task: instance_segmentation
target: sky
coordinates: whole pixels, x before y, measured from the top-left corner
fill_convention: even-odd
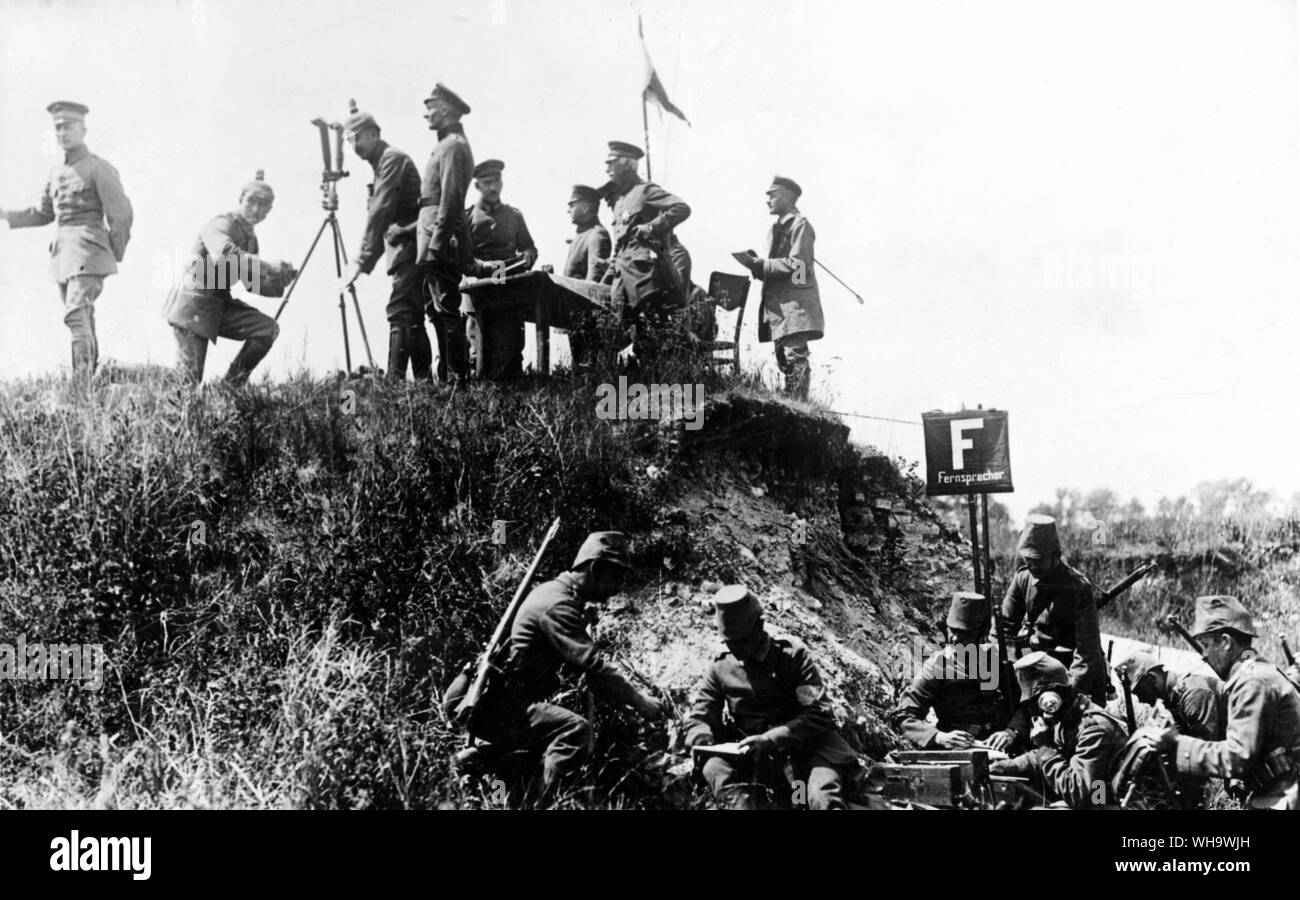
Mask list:
[[[515,0],[248,2],[241,0],[0,0],[0,207],[33,203],[58,155],[45,105],[66,98],[90,105],[88,146],[118,168],[137,215],[125,262],[96,305],[102,356],[126,363],[173,363],[175,343],[160,312],[169,278],[205,220],[234,207],[242,184],[263,168],[278,200],[258,232],[263,255],[299,263],[322,221],[316,116],[342,120],[350,97],[379,120],[385,138],[423,164],[435,140],[421,118],[423,97],[441,80],[474,107],[463,123],[475,156],[506,161],[504,199],[523,210],[545,262],[562,263],[571,229],[564,209],[572,183],[602,184],[606,141],[642,142],[637,9],[661,80],[692,125],[649,110],[653,176],[694,210],[677,232],[693,253],[697,283],[714,271],[738,272],[729,251],[762,247],[769,221],[763,194],[774,173],[797,179],[805,190],[799,205],[817,230],[816,256],[864,297],[864,304],[819,272],[828,335],[812,346],[815,396],[843,415],[855,439],[906,459],[922,460],[921,411],[982,406],[1008,410],[1014,494],[999,495],[1017,517],[1061,487],[1108,488],[1146,502],[1187,493],[1202,480],[1245,477],[1285,498],[1300,489],[1295,410],[1300,362],[1292,353],[1300,325],[1300,80],[1295,3],[1278,0],[1093,0],[774,2],[767,0]],[[52,229],[0,229],[0,380],[67,366],[68,336],[46,267]],[[281,336],[263,368],[271,378],[343,365],[333,260],[317,251],[281,321]],[[338,213],[350,257],[359,246],[369,165],[350,157]],[[358,282],[366,329],[377,360],[386,356],[383,273]],[[770,345],[757,345],[751,311],[743,362],[773,374]],[[221,374],[238,346],[222,341],[209,353],[208,378]],[[272,314],[279,301],[252,301]]]

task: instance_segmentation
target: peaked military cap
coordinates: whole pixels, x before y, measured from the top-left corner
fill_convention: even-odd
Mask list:
[[[625,567],[630,567],[628,552],[628,540],[624,533],[613,531],[590,533],[577,553],[571,568],[575,569],[588,561],[603,560]]]
[[[735,584],[721,587],[714,595],[713,602],[715,609],[715,622],[724,639],[729,640],[739,639],[748,636],[761,621],[762,615],[761,606],[756,596],[745,585]]]
[[[1193,637],[1227,629],[1231,629],[1249,637],[1258,637],[1254,630],[1251,616],[1237,598],[1225,595],[1208,595],[1195,598],[1195,617],[1192,633]]]
[[[90,110],[86,105],[71,101],[55,101],[47,106],[47,110],[53,117],[56,123],[60,121],[83,120]]]
[[[968,630],[978,630],[987,626],[991,617],[991,606],[987,596],[978,593],[961,591],[953,594],[946,622],[949,628]]]
[[[639,160],[644,156],[644,151],[637,145],[621,141],[610,141],[608,144],[609,149],[608,158],[614,158],[618,157],[629,158]]]
[[[1032,559],[1041,559],[1061,550],[1055,519],[1049,516],[1031,513],[1027,518],[1025,527],[1021,533],[1017,548],[1019,555]]]
[[[264,196],[269,200],[273,201],[275,196],[272,188],[264,179],[264,170],[257,169],[254,180],[245,183],[241,189],[241,198],[249,192],[255,192]]]
[[[466,115],[471,112],[471,108],[460,96],[439,81],[424,102],[443,101],[448,103],[462,115]]]
[[[473,177],[477,179],[493,175],[500,175],[504,168],[504,162],[496,159],[488,159],[476,164],[473,170]]]
[[[792,179],[778,175],[774,176],[772,184],[767,191],[769,195],[781,189],[786,189],[792,191],[796,197],[802,195],[802,188]]]
[[[600,192],[595,188],[585,185],[578,184],[573,186],[571,193],[570,202],[589,201],[598,202],[601,196]]]
[[[380,131],[377,121],[368,113],[360,112],[355,99],[349,99],[349,115],[343,124],[344,132],[355,133],[365,128],[373,128]]]

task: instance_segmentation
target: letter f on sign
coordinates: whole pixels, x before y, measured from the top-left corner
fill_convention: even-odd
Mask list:
[[[983,429],[984,420],[980,418],[972,418],[968,419],[955,419],[950,422],[952,454],[952,466],[954,470],[964,470],[964,451],[974,447],[973,439],[963,437],[963,432],[967,430]]]

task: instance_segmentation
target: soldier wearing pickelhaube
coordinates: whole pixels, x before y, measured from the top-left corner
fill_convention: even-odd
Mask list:
[[[620,141],[611,141],[605,164],[610,181],[605,195],[613,210],[612,224],[613,256],[603,281],[611,286],[611,304],[635,333],[633,352],[639,357],[655,355],[667,335],[661,333],[669,326],[669,314],[684,307],[688,287],[674,263],[673,230],[690,216],[691,209],[684,201],[652,182],[642,180],[638,173],[638,161],[645,154],[638,146]]]
[[[947,616],[949,643],[925,661],[920,671],[902,695],[890,717],[892,726],[920,749],[967,749],[1003,728],[1008,718],[1006,702],[999,688],[1002,669],[995,646],[987,641],[992,612],[990,602],[983,594],[957,591],[953,596]],[[936,722],[926,721],[931,708],[935,712]]]
[[[64,160],[50,174],[38,205],[21,210],[0,210],[0,217],[12,228],[40,226],[57,221],[57,230],[50,249],[49,279],[58,284],[66,325],[70,331],[73,374],[93,375],[99,355],[93,304],[102,292],[105,277],[116,273],[130,239],[133,216],[132,206],[124,192],[117,170],[107,161],[91,153],[85,144],[87,105],[60,100],[46,107],[53,118],[56,139],[64,153]]]
[[[814,245],[816,232],[796,206],[803,189],[794,180],[776,175],[767,191],[768,210],[776,219],[768,234],[768,257],[749,256],[746,262],[753,278],[762,282],[762,307],[760,315],[760,341],[774,341],[778,369],[784,377],[786,393],[807,400],[810,381],[809,342],[823,338],[824,321],[815,269]]]
[[[1035,514],[1029,516],[1016,549],[1024,565],[1013,577],[1003,600],[1002,615],[1008,641],[1027,642],[1030,650],[1042,650],[1052,655],[1068,667],[1071,686],[1099,703],[1105,703],[1109,679],[1105,657],[1102,650],[1094,587],[1085,576],[1064,562],[1054,518]],[[1022,624],[1026,634],[1020,635]]]
[[[585,619],[587,604],[600,604],[621,591],[630,566],[626,536],[618,532],[598,532],[588,535],[569,570],[533,589],[520,606],[511,628],[508,656],[500,683],[489,690],[483,701],[479,735],[497,745],[529,748],[542,756],[544,795],[551,796],[587,762],[592,724],[580,715],[550,701],[558,689],[561,667],[586,675],[587,683],[600,697],[631,707],[646,718],[655,718],[664,711],[659,701],[641,692],[596,652]]]
[[[513,272],[531,269],[537,258],[537,248],[520,210],[501,201],[504,161],[491,159],[477,164],[473,169],[474,184],[479,193],[479,200],[465,211],[469,229],[474,260],[469,275],[480,278],[490,277],[507,266],[519,265]],[[472,297],[466,296],[461,306],[468,314],[467,333],[478,376],[492,380],[514,379],[522,375],[525,340],[525,327],[522,313],[488,308],[478,309]]]
[[[1033,748],[1016,757],[990,763],[991,774],[1029,777],[1032,786],[1043,788],[1047,799],[1076,808],[1112,806],[1117,802],[1110,783],[1128,737],[1124,724],[1071,686],[1070,678],[1063,664],[1043,651],[1034,651],[1014,663],[1022,699],[1021,708],[1031,723],[1028,738]]]
[[[367,217],[360,249],[344,273],[344,286],[353,284],[361,274],[371,274],[382,255],[393,284],[385,312],[390,330],[387,375],[392,380],[405,380],[408,361],[415,380],[432,379],[432,350],[424,323],[424,273],[416,263],[414,224],[418,218],[421,189],[420,173],[411,157],[382,139],[380,125],[369,113],[361,112],[353,101],[350,113],[344,124],[344,134],[357,156],[370,164],[375,178],[368,188]]]
[[[1223,682],[1211,675],[1169,671],[1163,663],[1146,651],[1134,650],[1113,666],[1118,677],[1127,678],[1133,696],[1153,708],[1159,700],[1172,719],[1172,724],[1179,734],[1205,741],[1217,741],[1223,739],[1226,696]],[[1200,806],[1204,796],[1207,780],[1204,776],[1184,774],[1178,778],[1185,806]]]
[[[815,810],[844,808],[842,779],[858,765],[858,757],[838,733],[823,681],[806,646],[793,637],[767,634],[759,600],[743,584],[722,587],[714,596],[715,623],[727,649],[717,654],[692,696],[685,741],[688,747],[738,738],[748,755],[740,761],[719,755],[706,759],[703,776],[721,803],[734,808],[757,808],[763,788],[788,796],[794,781],[805,783],[807,805]],[[723,709],[729,712],[734,734],[723,728]]]
[[[255,179],[243,185],[236,210],[213,217],[202,228],[192,246],[180,283],[169,295],[163,312],[172,328],[177,344],[177,365],[181,376],[191,385],[201,381],[209,342],[214,344],[218,337],[245,342],[226,372],[225,380],[236,385],[246,382],[254,367],[267,355],[280,330],[274,319],[233,296],[230,288],[241,283],[250,293],[265,297],[281,297],[298,274],[290,263],[272,261],[262,257],[254,227],[270,213],[275,194],[259,169]]]
[[[425,165],[421,178],[420,212],[416,229],[416,262],[425,269],[426,313],[435,327],[439,354],[437,372],[439,380],[464,379],[468,376],[468,351],[459,287],[461,276],[471,271],[473,264],[470,239],[464,213],[466,196],[474,168],[473,155],[459,119],[470,112],[470,106],[443,84],[439,83],[425,101],[425,117],[430,129],[436,131],[439,140]]]
[[[1138,739],[1148,747],[1171,756],[1179,773],[1241,782],[1245,790],[1247,807],[1261,809],[1300,809],[1297,793],[1300,780],[1300,695],[1277,668],[1259,656],[1252,646],[1256,635],[1250,615],[1236,597],[1219,595],[1198,597],[1195,602],[1195,620],[1192,633],[1209,665],[1226,683],[1226,713],[1223,738],[1208,740],[1182,734],[1171,728],[1143,728]]]

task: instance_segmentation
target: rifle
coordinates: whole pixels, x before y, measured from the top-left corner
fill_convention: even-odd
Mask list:
[[[1130,736],[1135,732],[1137,726],[1132,693],[1132,687],[1128,676],[1128,672],[1123,670],[1119,672],[1119,677],[1123,693],[1125,706],[1125,714]]]
[[[1150,560],[1134,570],[1121,581],[1100,595],[1096,601],[1096,607],[1099,611],[1130,588],[1138,581],[1157,567],[1156,560]]]
[[[1017,707],[1017,700],[1016,691],[1018,684],[1015,678],[1014,667],[1007,651],[1007,644],[999,604],[990,598],[1004,687],[1003,691],[1008,713],[1014,715]]]
[[[1204,652],[1196,638],[1172,615],[1166,617],[1166,624],[1179,634],[1197,653],[1208,665],[1208,661]]]
[[[527,592],[546,551],[559,529],[561,520],[558,516],[548,529],[534,558],[514,594],[512,599],[478,661],[474,680],[453,713],[455,721],[473,732],[474,717],[485,689],[490,672],[499,668],[496,663],[504,644],[504,639]]]
[[[1285,658],[1289,666],[1296,666],[1296,659],[1288,643],[1287,639],[1284,636],[1280,638],[1281,647]]]

